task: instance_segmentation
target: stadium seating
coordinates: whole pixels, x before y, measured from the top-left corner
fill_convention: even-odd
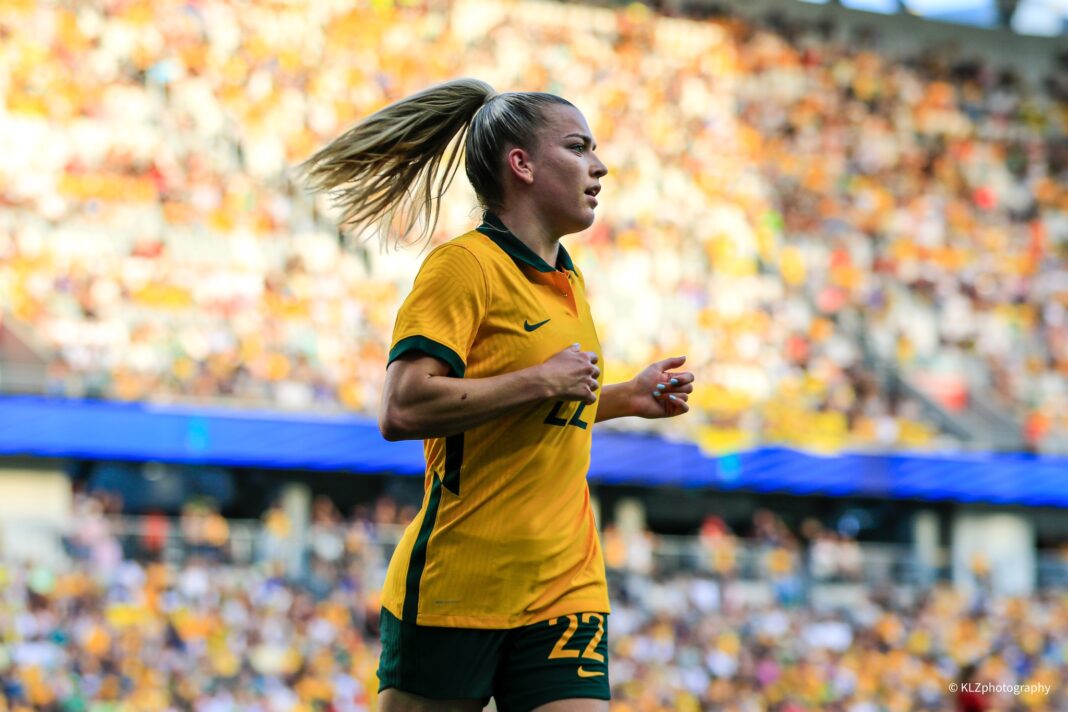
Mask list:
[[[701,380],[689,434],[715,451],[766,441],[818,447],[920,447],[946,444],[911,399],[886,390],[868,367],[874,360],[898,367],[952,410],[982,389],[1021,419],[1035,447],[1063,441],[1068,413],[1065,251],[1068,240],[1064,103],[994,68],[937,53],[904,62],[848,45],[804,25],[765,29],[735,20],[689,21],[645,12],[528,2],[514,6],[462,3],[431,11],[415,4],[290,3],[239,10],[223,0],[87,5],[8,3],[0,7],[5,81],[0,119],[0,289],[10,317],[30,326],[50,357],[48,392],[128,399],[226,398],[291,407],[375,408],[393,316],[420,259],[418,250],[385,254],[361,244],[339,255],[329,206],[311,202],[292,181],[290,168],[362,115],[432,83],[459,75],[481,75],[501,88],[547,89],[572,98],[588,114],[610,169],[599,223],[567,244],[588,276],[611,379],[625,376],[653,358],[685,351]],[[468,229],[477,217],[469,190],[460,186],[447,201],[435,241]]]
[[[0,711],[110,709],[120,712],[160,712],[171,709],[282,712],[320,710],[354,712],[372,709],[376,687],[378,587],[391,544],[413,513],[385,498],[343,517],[328,499],[316,498],[301,574],[285,575],[291,525],[283,508],[271,507],[255,527],[226,523],[208,503],[191,503],[179,518],[119,519],[114,497],[78,497],[66,544],[72,563],[61,565],[3,563],[0,572],[4,592],[0,626]],[[1068,604],[1052,592],[1025,599],[991,600],[936,586],[921,596],[902,596],[902,589],[868,586],[848,605],[821,605],[804,591],[817,580],[860,581],[858,569],[833,565],[851,559],[845,548],[818,555],[817,547],[840,538],[826,531],[792,532],[766,510],[755,517],[749,537],[742,540],[715,519],[702,528],[703,561],[667,564],[655,554],[664,548],[648,533],[622,538],[606,531],[605,544],[614,601],[610,632],[613,711],[648,712],[687,710],[781,711],[942,710],[967,666],[977,664],[978,678],[1002,685],[1049,684],[1049,691],[987,696],[1007,709],[1053,710],[1068,700]],[[753,595],[759,586],[771,586],[773,599]]]
[[[9,160],[0,175],[7,302],[55,353],[50,382],[53,392],[135,398],[232,396],[303,408],[320,402],[372,410],[394,307],[410,281],[416,257],[381,256],[363,247],[339,260],[316,212],[287,179],[286,169],[362,114],[427,84],[464,72],[490,75],[500,86],[543,86],[575,98],[590,114],[614,172],[607,184],[605,218],[586,237],[571,241],[588,271],[613,375],[670,351],[688,351],[706,386],[697,399],[706,416],[702,433],[713,446],[753,440],[921,445],[933,436],[912,411],[879,392],[861,366],[863,332],[875,354],[918,372],[951,407],[967,396],[966,370],[1018,409],[1036,443],[1062,432],[1065,388],[1063,255],[1065,190],[1056,180],[1065,160],[1051,137],[1063,131],[1063,112],[1010,76],[940,62],[897,63],[798,31],[786,35],[732,23],[692,23],[693,46],[671,49],[656,18],[627,15],[598,29],[573,29],[560,12],[534,5],[526,12],[535,30],[519,38],[503,27],[479,40],[449,31],[440,12],[383,8],[302,14],[264,9],[239,15],[220,2],[195,11],[178,2],[109,11],[7,6],[4,23],[35,22],[42,34],[14,33],[4,124]],[[449,204],[438,239],[468,227],[470,199]],[[597,72],[552,73],[559,62],[582,63],[591,46],[604,50]],[[418,52],[396,38],[402,26],[422,44]],[[519,67],[507,61],[513,51],[537,58]],[[652,50],[657,62],[634,63],[635,52]],[[960,87],[949,85],[950,72],[965,72]],[[413,55],[439,57],[437,62],[413,63]],[[472,64],[458,66],[458,45]]]

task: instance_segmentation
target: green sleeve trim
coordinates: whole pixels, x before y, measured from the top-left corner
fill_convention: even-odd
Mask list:
[[[402,355],[410,351],[420,351],[443,361],[450,367],[454,376],[462,378],[465,372],[465,363],[455,351],[429,338],[417,335],[401,339],[389,352],[387,366]]]

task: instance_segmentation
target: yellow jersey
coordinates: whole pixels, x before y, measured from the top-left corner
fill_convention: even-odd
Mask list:
[[[531,404],[457,435],[425,440],[425,494],[420,512],[405,531],[389,565],[383,592],[383,606],[399,619],[427,626],[496,629],[515,628],[573,613],[609,611],[604,565],[586,480],[597,404],[550,400]],[[536,366],[574,343],[601,356],[601,348],[586,298],[584,280],[561,245],[555,269],[514,236],[495,215],[488,212],[481,226],[432,250],[423,264],[396,320],[389,362],[412,350],[431,355],[448,364],[453,378],[484,378]]]

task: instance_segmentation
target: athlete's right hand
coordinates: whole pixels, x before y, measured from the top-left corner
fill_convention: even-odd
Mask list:
[[[549,398],[553,398],[574,401],[582,401],[588,405],[596,402],[600,369],[596,366],[598,359],[597,353],[582,351],[579,344],[573,344],[545,361],[541,366],[542,376],[549,389]]]

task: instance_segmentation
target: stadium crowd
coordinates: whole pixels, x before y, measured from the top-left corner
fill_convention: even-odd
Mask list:
[[[389,543],[410,514],[386,499],[343,518],[329,499],[317,498],[303,565],[295,576],[288,574],[278,544],[289,535],[285,511],[276,507],[265,513],[253,556],[236,562],[223,535],[206,548],[210,504],[163,524],[169,555],[162,556],[143,540],[161,532],[158,521],[135,537],[122,536],[108,499],[79,498],[66,547],[71,560],[58,566],[4,561],[0,570],[0,711],[191,712],[353,712],[375,708],[378,588]],[[613,712],[816,712],[947,711],[957,709],[950,685],[968,679],[999,685],[1050,685],[1048,690],[983,695],[983,710],[1068,710],[1068,600],[1062,592],[1025,599],[973,597],[937,586],[909,600],[867,589],[862,602],[840,607],[820,606],[779,585],[771,600],[753,596],[753,584],[773,584],[792,569],[795,557],[779,555],[795,536],[772,513],[761,512],[743,540],[719,522],[710,521],[701,535],[710,558],[683,572],[628,554],[615,562],[608,534],[605,549],[614,593],[610,632]],[[746,542],[761,553],[758,569],[743,577],[725,552]]]
[[[543,88],[571,98],[587,113],[609,168],[600,220],[584,235],[566,242],[588,279],[610,379],[624,377],[654,358],[686,352],[701,381],[689,434],[714,451],[768,441],[817,447],[925,447],[945,442],[914,400],[884,386],[871,361],[893,364],[952,409],[983,391],[1017,416],[1035,448],[1053,448],[1068,435],[1068,155],[1065,94],[947,51],[906,58],[878,54],[875,41],[842,40],[827,25],[757,24],[729,18],[673,19],[636,5],[617,10],[553,3],[360,3],[342,0],[241,5],[225,0],[103,0],[0,3],[0,296],[5,318],[27,326],[48,355],[48,392],[124,399],[231,398],[297,407],[376,408],[393,316],[422,256],[417,249],[382,254],[370,243],[340,249],[329,205],[312,203],[293,178],[292,167],[361,116],[432,83],[460,75],[482,76],[499,88]],[[435,242],[470,228],[478,217],[462,179],[445,205]]]

